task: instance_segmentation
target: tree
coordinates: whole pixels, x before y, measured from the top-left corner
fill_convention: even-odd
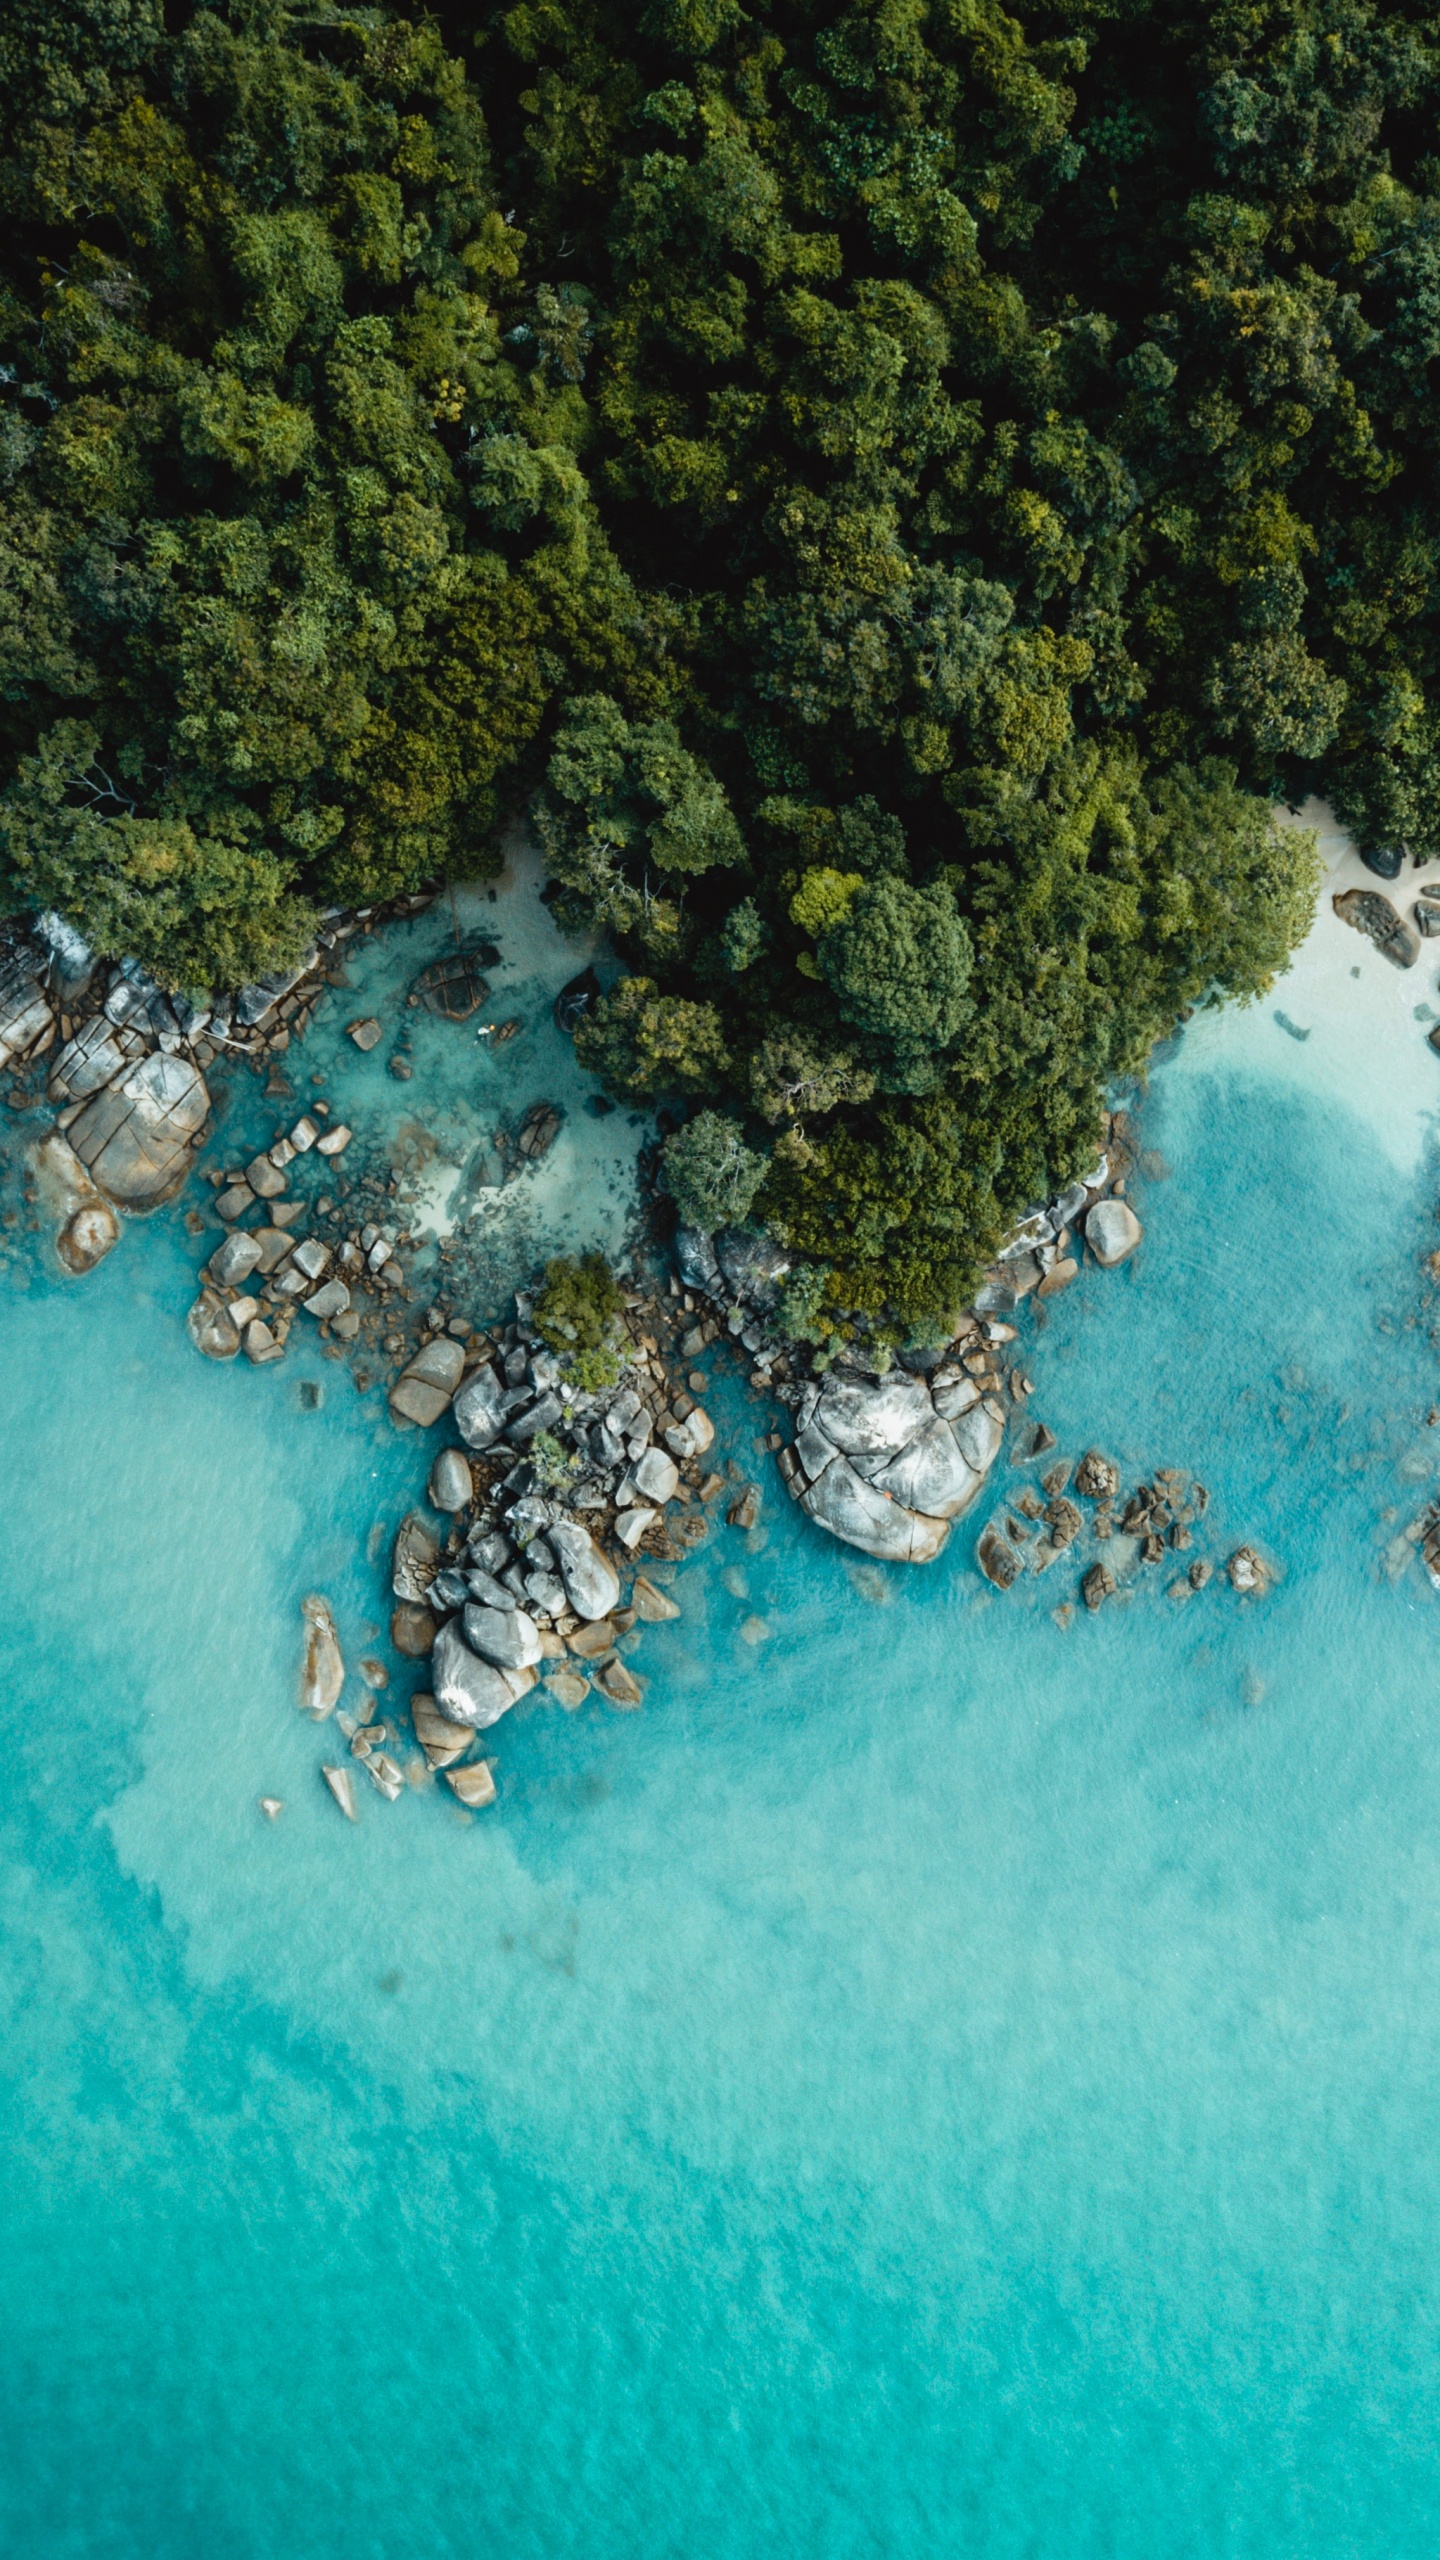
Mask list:
[[[948,889],[936,883],[921,889],[889,877],[860,886],[841,918],[824,933],[816,955],[842,1018],[867,1038],[878,1084],[885,1090],[919,1092],[930,1089],[943,1076],[945,1052],[953,1048],[973,1009],[966,999],[972,968],[971,942]]]
[[[683,1223],[710,1232],[721,1226],[739,1224],[747,1217],[766,1171],[766,1158],[745,1146],[742,1128],[737,1121],[711,1111],[702,1111],[666,1140],[662,1153],[666,1184],[675,1200]]]

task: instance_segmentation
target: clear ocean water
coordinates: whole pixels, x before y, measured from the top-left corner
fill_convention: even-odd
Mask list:
[[[1435,967],[1403,979],[1328,920],[1271,1004],[1189,1028],[1143,1101],[1145,1247],[1121,1273],[1085,1276],[1028,1342],[1036,1403],[1066,1449],[1196,1469],[1213,1490],[1207,1552],[1254,1538],[1284,1569],[1262,1605],[1215,1587],[1182,1607],[1150,1581],[1130,1604],[1057,1625],[1058,1573],[1000,1600],[979,1582],[965,1532],[930,1572],[863,1570],[771,1495],[752,1538],[726,1531],[676,1578],[681,1622],[646,1634],[644,1711],[521,1709],[496,1733],[500,1802],[477,1820],[428,1791],[341,1823],[317,1778],[326,1737],[294,1711],[299,1595],[331,1594],[353,1659],[387,1614],[377,1540],[416,1494],[425,1458],[324,1362],[214,1369],[180,1325],[199,1248],[168,1211],[77,1285],[23,1244],[0,1283],[0,1759],[1,2545],[9,2560],[765,2560],[1421,2560],[1440,2537],[1440,1596],[1383,1564],[1438,1469],[1440,1378],[1420,1260],[1436,1241],[1439,1068],[1415,1020]],[[555,1205],[600,1199],[604,1163],[574,1158]],[[718,1400],[741,1446],[766,1420],[738,1386]],[[459,1109],[481,1075],[470,1043],[449,1053]],[[232,1096],[229,1135],[268,1111],[248,1082]],[[354,1109],[399,1108],[377,1061]]]

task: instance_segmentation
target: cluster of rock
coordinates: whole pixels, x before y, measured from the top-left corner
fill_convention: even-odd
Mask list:
[[[105,965],[62,920],[51,915],[0,943],[0,1069],[27,1074],[48,1056],[47,1098],[56,1111],[56,1127],[37,1148],[37,1173],[59,1217],[58,1252],[71,1271],[88,1272],[119,1239],[118,1210],[139,1214],[173,1197],[186,1181],[208,1124],[211,1104],[204,1073],[221,1052],[279,1057],[304,1033],[328,982],[337,979],[339,946],[369,924],[369,913],[333,911],[325,918],[316,942],[298,967],[212,1000],[167,993],[132,959]],[[39,1096],[17,1087],[10,1097],[12,1108],[26,1108]],[[405,913],[429,903],[419,898],[398,902]]]
[[[637,1707],[643,1692],[626,1659],[640,1625],[678,1617],[678,1606],[660,1585],[676,1560],[708,1534],[708,1505],[729,1490],[728,1516],[739,1528],[754,1525],[758,1487],[702,1468],[715,1439],[712,1421],[673,1366],[718,1340],[721,1328],[698,1318],[694,1302],[632,1293],[620,1329],[620,1375],[603,1390],[578,1390],[529,1321],[528,1301],[519,1298],[515,1321],[487,1335],[454,1318],[422,1340],[389,1391],[396,1424],[428,1429],[448,1416],[455,1438],[432,1458],[427,1509],[406,1515],[393,1547],[391,1643],[404,1658],[429,1662],[429,1686],[410,1701],[410,1723],[424,1760],[406,1765],[398,1722],[341,1720],[352,1751],[381,1793],[392,1797],[430,1770],[440,1770],[468,1806],[492,1800],[491,1765],[473,1758],[472,1744],[542,1680],[555,1701],[573,1710],[595,1687],[612,1707]],[[301,1701],[319,1716],[332,1712],[344,1678],[332,1621],[320,1602],[307,1602],[307,1644]],[[349,1771],[326,1767],[325,1778],[343,1811],[355,1811]]]
[[[1184,1471],[1160,1465],[1122,1501],[1120,1469],[1100,1450],[1088,1449],[1077,1464],[1053,1455],[1054,1438],[1043,1426],[1032,1426],[1025,1442],[1012,1453],[1017,1467],[1030,1460],[1049,1459],[1037,1482],[1023,1481],[1001,1512],[988,1521],[976,1549],[980,1569],[997,1590],[1008,1591],[1026,1573],[1044,1575],[1062,1559],[1091,1558],[1082,1572],[1078,1596],[1092,1613],[1126,1589],[1144,1568],[1172,1564],[1194,1546],[1194,1531],[1210,1507],[1207,1488]],[[1270,1588],[1272,1573],[1256,1549],[1247,1545],[1234,1550],[1224,1569],[1236,1592],[1261,1596]],[[1194,1553],[1167,1587],[1172,1600],[1185,1601],[1212,1582],[1213,1561]]]
[[[328,1127],[329,1105],[317,1099],[298,1120],[248,1163],[211,1176],[217,1188],[216,1210],[228,1231],[206,1265],[200,1292],[186,1319],[191,1340],[204,1355],[217,1360],[233,1359],[242,1347],[251,1363],[262,1366],[282,1357],[294,1315],[302,1308],[329,1334],[345,1340],[359,1332],[360,1318],[353,1305],[352,1290],[384,1272],[393,1250],[372,1232],[367,1249],[358,1234],[337,1248],[323,1237],[294,1230],[306,1224],[306,1202],[286,1199],[291,1165],[311,1153],[333,1165],[351,1143],[352,1132],[344,1123]],[[244,1223],[253,1211],[260,1213],[254,1226]]]

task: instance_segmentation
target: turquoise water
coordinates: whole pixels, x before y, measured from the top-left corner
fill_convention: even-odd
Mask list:
[[[16,2560],[379,2560],[495,2552],[511,2560],[870,2560],[1430,2557],[1440,2530],[1440,1693],[1435,1596],[1382,1561],[1436,1472],[1440,1378],[1418,1268],[1436,1233],[1420,1036],[1413,1091],[1344,1090],[1322,1028],[1301,1048],[1265,1012],[1195,1033],[1157,1070],[1142,1127],[1170,1171],[1144,1185],[1142,1256],[1058,1300],[1028,1348],[1037,1406],[1067,1448],[1196,1469],[1213,1489],[1207,1552],[1254,1538],[1284,1569],[1263,1605],[1214,1588],[1181,1607],[1149,1580],[1131,1604],[1056,1624],[1076,1576],[989,1596],[962,1537],[928,1574],[858,1570],[774,1494],[752,1539],[726,1531],[675,1582],[683,1619],[645,1636],[643,1713],[522,1707],[496,1733],[500,1803],[476,1820],[430,1791],[340,1822],[316,1776],[325,1737],[293,1710],[299,1595],[328,1590],[353,1657],[387,1605],[370,1535],[412,1499],[424,1460],[334,1368],[212,1369],[179,1326],[199,1249],[170,1211],[78,1285],[24,1262],[0,1298],[0,1411],[8,1495],[0,1579],[0,2143],[0,2333],[9,2388],[0,2462],[0,2546]],[[736,1387],[727,1420],[742,1441],[767,1419]]]

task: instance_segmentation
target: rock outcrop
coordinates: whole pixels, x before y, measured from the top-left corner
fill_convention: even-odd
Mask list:
[[[1397,967],[1408,968],[1414,965],[1420,954],[1420,938],[1403,920],[1390,901],[1379,892],[1355,888],[1333,896],[1332,903],[1335,914],[1342,921],[1367,935],[1381,953]]]
[[[927,1562],[940,1552],[952,1522],[973,1503],[1004,1437],[1000,1410],[988,1401],[966,1398],[952,1420],[935,1401],[959,1380],[943,1363],[933,1386],[922,1377],[897,1369],[879,1379],[831,1374],[820,1387],[807,1389],[797,1413],[800,1427],[782,1468],[792,1493],[820,1527],[882,1561]]]
[[[211,1104],[204,1078],[188,1059],[155,1050],[86,1102],[68,1132],[71,1145],[98,1188],[123,1207],[150,1208],[174,1195],[185,1179]]]

